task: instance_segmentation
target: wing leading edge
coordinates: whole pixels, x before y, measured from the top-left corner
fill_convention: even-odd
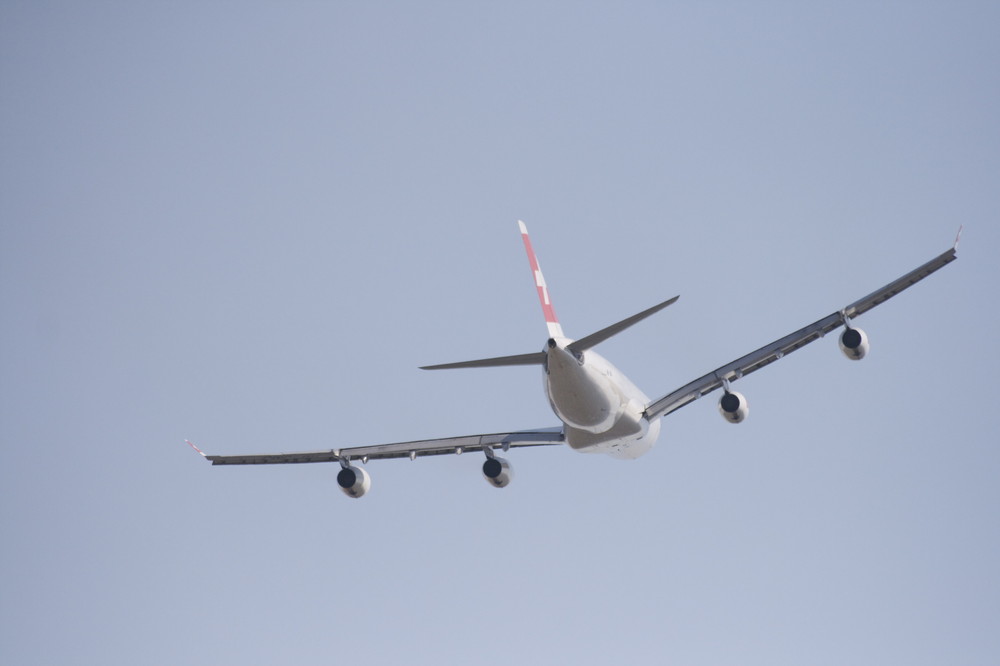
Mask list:
[[[502,433],[484,434],[343,448],[309,452],[270,454],[228,455],[207,455],[188,440],[189,445],[214,465],[293,464],[302,463],[366,461],[370,459],[411,458],[434,455],[459,454],[468,451],[477,451],[563,444],[565,440],[562,427]]]
[[[956,237],[955,246],[908,273],[840,310],[714,370],[703,376],[654,401],[647,406],[646,415],[648,419],[664,416],[723,386],[727,381],[732,382],[747,375],[824,336],[854,318],[872,309],[943,267],[957,258],[958,239]]]

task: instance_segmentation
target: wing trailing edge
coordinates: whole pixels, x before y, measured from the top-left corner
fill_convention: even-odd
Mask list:
[[[189,441],[187,443],[205,459],[216,465],[245,465],[323,463],[360,461],[364,463],[371,459],[414,458],[427,456],[452,454],[459,455],[464,452],[479,451],[507,450],[511,448],[560,445],[566,441],[562,426],[502,433],[481,434],[435,439],[349,447],[317,451],[269,454],[223,455],[207,455]]]

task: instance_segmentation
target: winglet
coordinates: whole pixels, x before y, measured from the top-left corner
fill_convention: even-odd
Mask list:
[[[185,440],[186,443],[195,451],[202,456],[202,457],[207,459],[207,455],[203,452],[194,444],[189,440]]]
[[[957,252],[961,235],[965,225],[961,225],[956,236],[953,247],[953,250]]]
[[[530,266],[538,293],[539,300],[542,307],[550,338],[565,338],[551,303],[547,286],[531,243],[525,223],[519,219],[518,223],[523,242],[528,256]]]

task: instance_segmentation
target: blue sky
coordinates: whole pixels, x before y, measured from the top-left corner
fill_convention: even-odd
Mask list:
[[[1000,8],[994,3],[754,3],[423,3],[34,3],[0,6],[0,577],[0,662],[15,664],[532,663],[993,664],[1000,649],[1000,452],[995,410],[1000,168]],[[724,423],[709,399],[667,417],[657,449],[631,463],[559,449],[511,452],[517,478],[501,492],[485,484],[476,455],[372,463],[373,490],[360,502],[342,497],[331,465],[212,469],[182,443],[189,437],[211,453],[279,452],[556,425],[532,367],[425,373],[417,365],[535,351],[546,337],[515,221],[527,221],[564,329],[577,338],[679,293],[679,303],[601,346],[601,352],[654,397],[851,302],[948,248],[960,223],[966,225],[959,261],[859,320],[873,343],[868,359],[852,364],[826,339],[739,383],[752,412],[740,427]]]

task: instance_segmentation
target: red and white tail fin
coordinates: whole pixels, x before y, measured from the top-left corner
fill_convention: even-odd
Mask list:
[[[524,222],[519,220],[518,222],[532,272],[534,281],[537,288],[539,300],[544,314],[550,338],[565,338],[551,303],[547,286],[534,251]]]

